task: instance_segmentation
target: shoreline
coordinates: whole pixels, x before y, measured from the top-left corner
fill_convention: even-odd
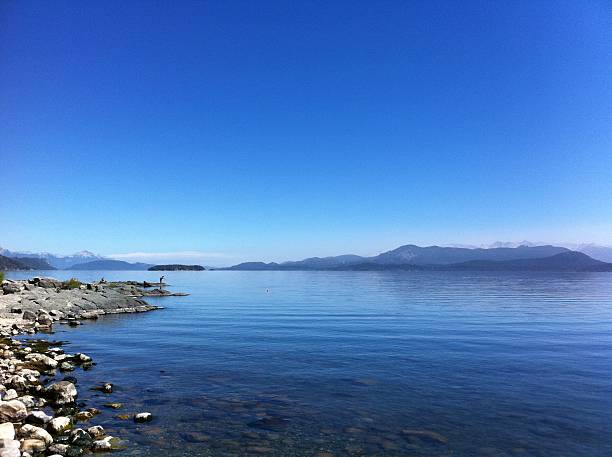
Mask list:
[[[102,412],[95,408],[83,408],[78,402],[77,379],[73,374],[77,369],[87,370],[96,365],[90,356],[81,353],[69,354],[63,351],[61,342],[15,338],[21,335],[34,335],[39,332],[52,333],[54,325],[80,326],[83,320],[94,320],[104,315],[138,313],[164,309],[147,303],[140,297],[186,295],[167,292],[162,288],[150,290],[145,289],[165,285],[160,283],[115,282],[81,283],[77,280],[61,281],[55,279],[35,277],[27,280],[3,280],[0,289],[0,420],[0,457],[56,456],[77,457],[89,452],[108,452],[122,448],[120,440],[107,434],[101,426],[88,422]],[[138,412],[130,418],[136,422],[148,422],[153,418],[149,412]],[[112,394],[113,386],[109,383],[104,383],[94,388],[108,394]]]

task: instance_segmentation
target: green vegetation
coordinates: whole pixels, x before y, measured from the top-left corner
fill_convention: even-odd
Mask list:
[[[76,289],[80,287],[82,283],[75,278],[71,278],[70,280],[66,281],[63,282],[63,284],[62,288],[65,289]]]
[[[4,272],[0,271],[0,282],[1,284],[4,280]]]

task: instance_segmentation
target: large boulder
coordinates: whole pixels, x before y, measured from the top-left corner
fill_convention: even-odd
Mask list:
[[[50,278],[35,278],[31,281],[39,287],[46,288],[61,288],[63,284],[61,281]]]
[[[40,410],[35,410],[30,413],[26,420],[29,424],[30,423],[38,425],[43,425],[47,423],[53,419],[53,417]]]
[[[77,428],[70,433],[69,440],[70,444],[78,447],[85,448],[89,448],[93,445],[93,440],[91,436],[83,429]]]
[[[77,396],[77,390],[74,384],[68,381],[61,381],[50,385],[46,390],[48,396],[53,403],[57,405],[62,405],[69,404],[74,402]]]
[[[20,457],[21,455],[20,447],[21,443],[18,440],[0,439],[0,457]]]
[[[15,436],[15,432],[14,425],[10,422],[7,422],[0,424],[0,440],[14,440]]]
[[[67,417],[63,416],[59,416],[52,419],[49,423],[47,427],[49,430],[55,434],[60,434],[69,429],[71,425],[71,420]]]
[[[50,357],[43,354],[37,353],[31,353],[26,356],[25,359],[29,364],[38,368],[49,369],[54,369],[58,367],[58,362]]]
[[[23,438],[40,440],[44,441],[47,446],[53,443],[53,439],[51,435],[47,431],[42,428],[29,424],[24,424],[19,431],[19,436]]]
[[[19,293],[21,290],[21,285],[17,283],[10,281],[4,281],[2,284],[2,290],[4,294],[10,294]]]
[[[33,311],[29,310],[25,310],[23,313],[22,318],[25,320],[32,321],[36,321],[37,317],[37,316]]]
[[[21,443],[21,449],[23,452],[27,452],[32,455],[45,451],[47,445],[44,440],[36,439],[24,439]]]
[[[12,401],[4,402],[0,403],[0,422],[17,422],[25,419],[28,415],[27,410],[25,406],[21,401],[17,400],[10,400]]]

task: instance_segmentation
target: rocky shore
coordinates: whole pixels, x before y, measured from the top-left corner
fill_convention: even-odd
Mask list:
[[[86,453],[111,451],[121,446],[120,441],[108,435],[101,426],[92,425],[89,421],[101,412],[93,408],[80,409],[85,405],[78,403],[77,379],[71,375],[77,369],[90,369],[94,364],[92,358],[83,353],[68,354],[56,343],[33,339],[23,340],[15,337],[22,334],[32,334],[38,331],[51,332],[54,325],[79,325],[84,319],[96,319],[106,314],[145,312],[161,308],[148,304],[138,297],[146,296],[148,292],[134,283],[95,283],[83,284],[76,280],[62,281],[46,278],[35,278],[30,280],[2,281],[0,293],[0,457],[23,457],[54,456],[77,457]],[[142,412],[132,416],[135,422],[145,422],[151,419],[150,413]],[[112,393],[113,385],[104,383],[98,388],[106,393]]]

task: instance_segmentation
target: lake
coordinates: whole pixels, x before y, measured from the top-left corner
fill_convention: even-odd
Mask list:
[[[127,447],[113,456],[238,456],[249,455],[296,456],[534,456],[595,457],[612,456],[612,273],[334,272],[205,272],[164,272],[170,290],[191,293],[187,297],[147,298],[148,303],[164,306],[164,310],[135,315],[110,316],[77,328],[55,325],[56,333],[46,338],[68,341],[67,351],[89,353],[98,364],[90,371],[78,372],[80,399],[104,411],[93,420],[127,443]],[[74,276],[82,280],[158,280],[160,272],[88,272],[52,271],[45,275],[66,279]],[[151,411],[154,421],[143,425],[119,419],[118,414]],[[115,383],[115,393],[107,395],[88,389],[102,381]],[[111,410],[101,405],[110,401],[124,403],[122,410]],[[12,272],[7,277],[31,277],[42,273]]]

